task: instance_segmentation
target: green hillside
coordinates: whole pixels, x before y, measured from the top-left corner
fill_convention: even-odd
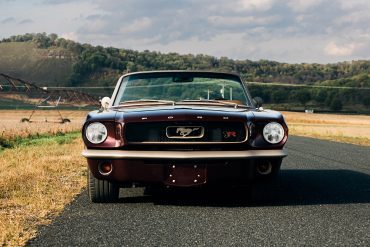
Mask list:
[[[72,52],[58,47],[50,47],[46,49],[37,48],[37,44],[30,42],[9,42],[7,43],[0,43],[0,72],[28,80],[52,86],[64,85],[68,84],[72,71],[72,66],[74,61]]]
[[[277,82],[295,84],[312,84],[324,82],[329,84],[344,83],[341,79],[356,81],[358,75],[368,75],[370,71],[370,60],[343,62],[331,64],[319,64],[313,63],[289,64],[266,60],[253,61],[249,60],[235,60],[224,57],[219,58],[207,55],[183,55],[175,53],[164,53],[148,51],[137,51],[110,47],[94,46],[79,43],[61,38],[54,34],[37,33],[12,36],[0,41],[0,72],[39,82],[45,82],[49,85],[71,85],[75,86],[86,85],[112,85],[119,75],[128,71],[183,69],[227,71],[239,73],[246,81],[269,82]]]
[[[94,46],[63,39],[54,34],[37,33],[12,36],[0,41],[0,72],[34,82],[40,86],[114,86],[118,77],[127,72],[154,70],[207,70],[233,72],[239,73],[245,81],[262,82],[261,84],[249,84],[253,96],[261,96],[268,105],[281,106],[285,109],[303,109],[307,108],[334,111],[369,112],[370,104],[370,76],[370,60],[365,60],[327,64],[306,63],[296,64],[289,64],[266,60],[253,61],[249,60],[235,60],[224,57],[219,58],[207,55],[199,55],[171,53],[164,53],[149,51],[139,51],[109,47]],[[101,89],[89,92],[101,96],[110,95],[106,91],[113,90],[110,88],[103,92]],[[295,86],[285,86],[268,84],[272,82],[276,82]],[[351,88],[328,88],[315,86],[338,86]]]
[[[342,78],[333,80],[328,80],[316,83],[317,85],[328,86],[334,86],[349,87],[366,88],[370,88],[370,74],[366,73],[363,73],[361,74],[346,78]]]

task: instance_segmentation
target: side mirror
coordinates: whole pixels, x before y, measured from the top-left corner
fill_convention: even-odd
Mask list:
[[[253,100],[256,107],[257,108],[258,108],[262,107],[263,101],[264,100],[260,97],[254,97]]]
[[[103,111],[106,111],[108,108],[110,104],[111,100],[109,97],[103,97],[101,100],[101,106]]]

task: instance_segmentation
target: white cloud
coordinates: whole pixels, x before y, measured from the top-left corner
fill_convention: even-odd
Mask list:
[[[209,23],[216,26],[230,26],[249,25],[255,24],[256,25],[265,25],[270,23],[278,19],[278,17],[276,16],[259,17],[251,16],[246,16],[242,17],[236,16],[227,16],[229,17],[221,16],[210,16],[208,19]]]
[[[194,37],[184,40],[179,40],[171,42],[165,45],[156,43],[151,44],[150,47],[151,50],[155,50],[167,52],[171,52],[175,51],[181,54],[208,54],[219,57],[224,56],[231,56],[235,58],[242,59],[248,58],[245,56],[255,51],[255,46],[251,44],[246,45],[246,41],[243,33],[224,33],[216,36],[209,40],[201,40],[198,38]],[[129,40],[130,43],[136,42],[139,46],[143,45],[140,50],[144,50],[148,43],[142,43],[141,40]]]
[[[370,23],[370,7],[369,9],[357,10],[350,12],[339,17],[334,20],[335,23],[341,25],[355,24],[364,23]]]
[[[124,24],[124,26],[120,28],[120,32],[123,33],[128,33],[139,32],[144,30],[148,28],[152,25],[152,23],[151,19],[147,17],[142,17],[144,18],[137,19],[130,23],[128,23]]]
[[[68,33],[64,33],[60,36],[63,38],[69,40],[78,41],[78,37],[76,33],[74,32],[66,32]]]
[[[99,19],[94,19],[96,20],[91,20],[87,21],[85,25],[83,27],[86,31],[98,33],[99,32],[104,32],[109,25],[105,20]]]
[[[239,4],[243,11],[244,10],[249,10],[264,11],[269,10],[273,5],[275,1],[276,0],[239,0]]]
[[[109,1],[99,0],[53,0],[17,1],[0,0],[1,10],[7,14],[0,18],[1,38],[28,32],[38,32],[57,33],[66,38],[92,44],[139,50],[156,50],[164,52],[199,53],[241,59],[270,59],[289,62],[334,62],[339,60],[370,59],[370,0],[234,0],[194,0],[178,1],[160,0],[156,1],[142,0],[113,0]],[[25,25],[16,24],[25,19],[23,9],[27,9],[27,19],[33,20]]]
[[[334,56],[348,56],[352,55],[356,47],[357,46],[353,43],[342,45],[337,45],[335,42],[331,41],[333,42],[329,42],[324,49],[324,50],[327,55]]]
[[[322,3],[324,1],[322,0],[290,0],[288,3],[288,5],[293,11],[298,12],[304,12],[310,9],[311,8],[316,6]]]
[[[33,22],[33,20],[29,19],[23,19],[19,21],[18,24],[29,24]]]
[[[345,10],[359,9],[368,8],[370,7],[370,1],[368,0],[339,0],[341,8]]]
[[[9,18],[6,18],[0,21],[1,24],[5,24],[12,23],[16,21],[15,18],[11,17],[7,17]]]

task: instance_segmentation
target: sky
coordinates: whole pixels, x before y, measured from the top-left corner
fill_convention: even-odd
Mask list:
[[[23,0],[0,0],[0,39],[19,34],[40,32],[55,33],[62,37],[83,43],[129,49],[168,52],[176,52],[182,54],[202,54],[244,60],[257,60],[264,59],[290,63],[328,63],[366,59],[370,59],[370,0],[109,0]]]

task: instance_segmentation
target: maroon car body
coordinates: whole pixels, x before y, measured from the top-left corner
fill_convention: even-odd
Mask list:
[[[282,158],[286,156],[283,147],[288,137],[288,129],[283,117],[279,112],[266,110],[256,106],[238,75],[227,73],[187,71],[159,71],[157,72],[141,72],[128,74],[121,77],[118,82],[109,105],[98,111],[90,112],[87,117],[82,132],[85,148],[82,154],[87,160],[89,171],[89,189],[90,199],[94,202],[109,202],[117,199],[119,188],[129,186],[133,184],[150,185],[161,185],[172,187],[202,186],[206,184],[243,184],[248,185],[261,178],[265,181],[274,180],[278,174]],[[246,98],[245,104],[241,105],[231,99],[190,101],[173,102],[149,100],[131,101],[126,105],[116,104],[120,89],[130,78],[139,77],[147,78],[152,76],[156,78],[172,76],[182,78],[205,77],[220,80],[231,80],[239,83]],[[277,143],[270,143],[264,135],[265,125],[272,123],[282,128],[282,136]],[[89,139],[90,135],[87,127],[94,123],[105,125],[106,130],[100,125],[96,128],[103,128],[104,140],[94,144]],[[172,79],[177,83],[178,79]]]

